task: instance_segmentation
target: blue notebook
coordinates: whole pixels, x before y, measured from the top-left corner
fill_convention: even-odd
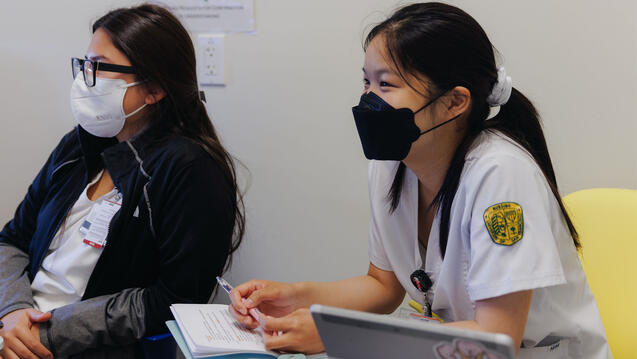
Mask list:
[[[194,359],[190,351],[175,320],[165,322],[167,326],[174,338],[179,348],[186,359]],[[209,356],[197,359],[206,359],[210,358],[221,359],[258,359],[269,358],[267,359],[277,358],[275,355],[267,354],[237,353],[234,354],[218,355]],[[282,354],[277,357],[281,359],[327,359],[327,354],[323,353],[321,354],[310,355],[306,356],[302,354]]]

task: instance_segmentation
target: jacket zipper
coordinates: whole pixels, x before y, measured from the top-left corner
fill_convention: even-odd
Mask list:
[[[77,200],[76,201],[68,205],[62,217],[60,217],[53,233],[50,235],[46,245],[48,250],[53,239],[58,232],[61,225],[68,215],[68,214]],[[76,159],[65,162],[59,166],[53,171],[51,177],[56,172],[63,167],[67,165],[78,161],[81,157]],[[84,175],[84,182],[85,184],[81,187],[81,191],[77,192],[74,198],[78,198],[81,194],[86,186],[88,174],[88,168]],[[38,263],[37,269],[38,272],[46,255],[42,255]],[[34,273],[34,277],[37,273],[37,271]]]

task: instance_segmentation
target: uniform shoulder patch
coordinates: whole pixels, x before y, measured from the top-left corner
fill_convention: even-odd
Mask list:
[[[486,209],[483,216],[486,227],[493,241],[497,244],[508,246],[515,244],[523,238],[524,225],[523,212],[522,208],[519,204],[512,202],[503,202],[492,206]]]

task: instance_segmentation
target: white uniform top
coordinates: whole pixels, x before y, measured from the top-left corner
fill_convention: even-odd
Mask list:
[[[101,172],[84,190],[65,218],[52,241],[40,268],[31,285],[34,300],[35,308],[43,312],[47,312],[53,309],[69,304],[80,301],[85,291],[90,276],[102,252],[102,248],[96,248],[82,242],[85,236],[80,232],[80,228],[88,217],[91,210],[105,200],[122,201],[116,188],[94,201],[89,200],[86,190],[101,177]]]
[[[424,270],[432,278],[433,286],[426,297],[433,311],[447,321],[474,320],[474,302],[523,290],[534,290],[523,339],[523,348],[554,344],[562,338],[559,357],[580,358],[607,358],[611,357],[597,305],[588,285],[569,231],[558,204],[540,168],[526,151],[503,134],[483,131],[468,152],[451,210],[448,242],[444,261],[440,253],[439,238],[440,214],[436,214],[429,237]],[[382,270],[393,271],[412,299],[424,304],[424,295],[415,288],[409,279],[413,271],[424,268],[418,245],[418,178],[407,167],[399,207],[390,215],[387,196],[399,163],[394,161],[371,161],[369,168],[371,219],[369,254],[371,263]],[[558,349],[555,345],[539,349],[520,349],[520,357],[549,357],[546,351]]]

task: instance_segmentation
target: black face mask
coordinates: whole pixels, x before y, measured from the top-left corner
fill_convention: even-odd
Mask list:
[[[395,109],[371,91],[362,95],[358,106],[351,108],[366,158],[378,160],[403,160],[408,154],[413,142],[417,140],[420,136],[456,119],[458,116],[422,132],[415,123],[415,114],[421,111],[441,97],[443,93],[427,103],[415,112],[407,108]]]

